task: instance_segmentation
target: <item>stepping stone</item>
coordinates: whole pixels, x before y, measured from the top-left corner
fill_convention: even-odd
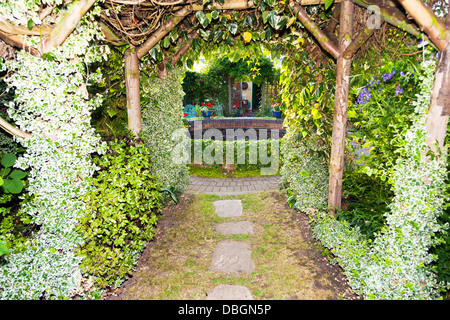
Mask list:
[[[228,241],[226,240],[218,242],[212,256],[212,260],[211,265],[209,269],[213,271],[217,271],[227,273],[250,273],[254,270],[255,266],[251,259],[251,252],[249,244],[244,242],[234,241]]]
[[[253,227],[251,222],[249,221],[237,221],[235,222],[226,222],[220,223],[215,225],[215,229],[217,233],[224,234],[224,235],[233,234],[253,234]]]
[[[242,215],[242,205],[241,200],[219,200],[214,202],[215,210],[216,214],[220,217],[237,217]]]
[[[254,299],[250,291],[247,287],[239,285],[233,285],[221,284],[208,293],[206,300],[254,300]]]

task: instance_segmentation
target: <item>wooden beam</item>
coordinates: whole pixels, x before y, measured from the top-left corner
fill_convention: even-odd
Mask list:
[[[198,35],[198,31],[197,30],[190,34],[185,44],[176,52],[176,53],[172,59],[171,62],[171,63],[174,67],[176,64],[181,58],[190,48],[192,46],[192,42],[194,38]]]
[[[444,144],[447,131],[448,120],[450,113],[450,42],[448,42],[445,50],[441,51],[441,55],[437,67],[435,75],[431,97],[425,125],[427,132],[426,140],[428,149],[435,153],[437,156],[444,148]],[[448,28],[450,28],[450,8],[445,23]]]
[[[329,181],[329,192],[328,205],[330,215],[335,216],[335,212],[341,208],[342,186],[344,163],[346,126],[350,76],[351,60],[344,57],[343,54],[351,42],[352,34],[354,5],[352,1],[348,0],[343,0],[341,4],[339,56],[337,60],[336,85],[335,99],[333,117],[332,140],[330,160]]]
[[[22,26],[17,26],[10,23],[3,18],[0,18],[0,30],[6,33],[17,35],[29,35],[33,36],[48,35],[51,31],[52,29],[48,27],[44,26],[36,26],[31,29],[31,30],[26,27]]]
[[[139,63],[135,47],[130,47],[132,48],[127,49],[124,56],[125,62],[125,79],[126,87],[127,105],[128,125],[128,129],[132,131],[136,136],[141,132],[142,128],[141,116],[140,99],[140,76]]]
[[[214,2],[213,4],[206,6],[197,4],[193,4],[192,7],[193,11],[214,10],[243,10],[253,8],[255,7],[253,0],[224,0],[223,4],[218,4],[220,3]]]
[[[54,49],[63,43],[66,39],[73,31],[83,16],[91,7],[97,0],[76,0],[70,7],[62,19],[59,21],[50,34],[50,37],[46,40],[42,49],[42,53],[47,53]]]
[[[30,134],[19,129],[13,126],[2,118],[0,116],[0,127],[12,135],[14,135],[18,136],[22,138],[31,138],[31,134]]]
[[[424,3],[420,0],[399,0],[400,3],[408,13],[408,14],[412,16],[421,29],[427,34],[429,38],[441,51],[446,49],[448,41],[450,38],[450,32],[446,25],[442,22],[440,18],[435,15],[431,8],[430,8]]]
[[[389,8],[381,6],[375,1],[369,2],[365,0],[351,0],[356,4],[362,7],[367,8],[372,5],[377,5],[380,9],[380,14],[382,19],[388,23],[412,35],[417,36],[421,34],[421,31],[415,25],[411,24],[405,15],[396,7],[389,7]]]
[[[31,46],[28,45],[24,36],[20,35],[9,34],[4,32],[0,30],[0,39],[1,39],[11,46],[24,50],[28,52],[32,55],[36,57],[40,57],[41,55],[39,51],[35,48]]]
[[[343,54],[345,59],[351,59],[353,56],[357,51],[370,37],[376,30],[375,28],[367,28],[363,29],[346,49]]]
[[[175,12],[173,16],[168,20],[156,31],[137,49],[137,56],[139,60],[141,58],[152,48],[166,35],[176,26],[188,15],[192,12],[192,8],[188,6]]]
[[[324,32],[311,20],[307,14],[299,4],[295,3],[290,3],[293,7],[293,12],[305,27],[316,39],[325,51],[329,52],[336,60],[339,56],[339,51],[336,47]]]

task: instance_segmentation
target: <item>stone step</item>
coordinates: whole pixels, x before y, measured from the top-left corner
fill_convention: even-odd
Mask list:
[[[216,232],[222,234],[226,235],[233,234],[253,234],[253,226],[251,222],[249,221],[235,221],[231,222],[225,222],[216,224],[215,227]]]
[[[247,287],[239,285],[234,285],[220,284],[212,290],[207,294],[207,300],[254,300],[254,299],[250,291]]]
[[[216,214],[220,217],[238,217],[242,215],[242,205],[241,200],[219,200],[214,202],[215,210]]]
[[[250,273],[254,271],[255,266],[251,258],[251,252],[249,244],[243,242],[226,240],[218,242],[213,253],[212,258],[211,264],[209,269],[213,271],[217,271],[227,273]]]

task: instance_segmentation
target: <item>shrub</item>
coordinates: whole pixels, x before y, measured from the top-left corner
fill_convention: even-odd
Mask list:
[[[423,156],[426,146],[425,115],[430,102],[430,94],[433,82],[433,74],[436,62],[428,60],[422,63],[423,74],[421,78],[420,93],[414,103],[416,116],[412,126],[405,135],[403,147],[399,150],[400,155],[389,181],[392,185],[394,197],[389,209],[385,214],[386,224],[371,243],[357,238],[356,234],[360,234],[358,228],[350,228],[347,222],[333,219],[328,217],[324,219],[318,218],[314,231],[315,236],[333,251],[355,290],[370,299],[432,299],[437,298],[438,285],[435,273],[431,264],[437,257],[428,251],[439,241],[435,236],[443,227],[436,222],[442,212],[444,199],[446,168],[446,156],[429,159]],[[425,179],[430,179],[431,183],[424,183]]]
[[[114,141],[109,143],[109,150],[106,155],[95,159],[95,163],[101,168],[91,180],[93,189],[81,197],[86,203],[86,209],[76,230],[86,239],[86,243],[77,250],[78,254],[85,257],[80,266],[82,271],[95,276],[97,284],[101,287],[112,285],[126,277],[133,268],[135,255],[142,250],[146,242],[150,241],[154,235],[154,228],[157,221],[157,214],[161,209],[162,197],[159,184],[155,182],[155,177],[151,174],[150,156],[148,150],[142,146],[137,147],[129,137],[120,137]]]
[[[267,168],[268,172],[264,174],[274,174],[278,172],[280,160],[278,149],[280,140],[271,139],[263,140],[249,140],[227,141],[207,139],[191,139],[191,163],[195,161],[198,153],[201,151],[202,159],[202,164],[210,165],[214,167],[221,166],[226,163],[228,157],[233,163],[237,171],[256,170]],[[232,151],[234,156],[230,156]],[[230,152],[229,156],[226,154]]]
[[[20,210],[21,204],[25,202],[30,198],[23,194],[27,183],[27,172],[19,169],[12,169],[17,159],[14,154],[8,153],[3,156],[0,162],[1,165],[0,170],[0,243],[3,242],[6,247],[12,247],[16,248],[21,247],[26,240],[26,236],[33,227],[33,225],[28,226],[30,223],[30,217]]]
[[[143,95],[147,97],[144,99],[142,116],[143,120],[143,125],[142,138],[152,157],[151,169],[153,174],[156,175],[158,182],[165,187],[178,192],[182,192],[190,181],[189,174],[189,170],[186,164],[186,160],[181,158],[177,151],[176,146],[188,143],[188,140],[182,119],[184,118],[182,101],[184,94],[180,82],[181,69],[173,69],[163,81],[156,77],[146,78],[141,82],[143,89]]]
[[[289,132],[282,138],[281,151],[283,164],[280,171],[282,178],[281,182],[287,189],[290,205],[299,210],[307,212],[311,209],[322,209],[327,205],[328,193],[328,170],[323,157],[317,156],[322,154],[320,149],[312,137],[303,139],[299,139],[299,134],[293,132]]]

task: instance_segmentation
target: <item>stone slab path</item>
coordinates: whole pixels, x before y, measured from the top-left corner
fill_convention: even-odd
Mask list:
[[[200,193],[220,195],[234,195],[259,192],[262,191],[274,191],[279,189],[280,176],[247,177],[245,178],[211,178],[191,176],[192,181],[188,186],[186,190],[187,193]]]
[[[228,240],[224,240],[217,243],[212,256],[210,270],[226,273],[251,273],[256,268],[251,258],[251,251],[250,246],[247,242]],[[208,300],[255,300],[247,287],[238,285],[225,285],[221,284],[208,293]],[[215,229],[217,233],[228,235],[233,234],[253,234],[253,229],[251,221],[231,221],[216,224]],[[219,200],[214,202],[215,210],[216,214],[220,217],[241,217],[243,213],[241,200]]]

